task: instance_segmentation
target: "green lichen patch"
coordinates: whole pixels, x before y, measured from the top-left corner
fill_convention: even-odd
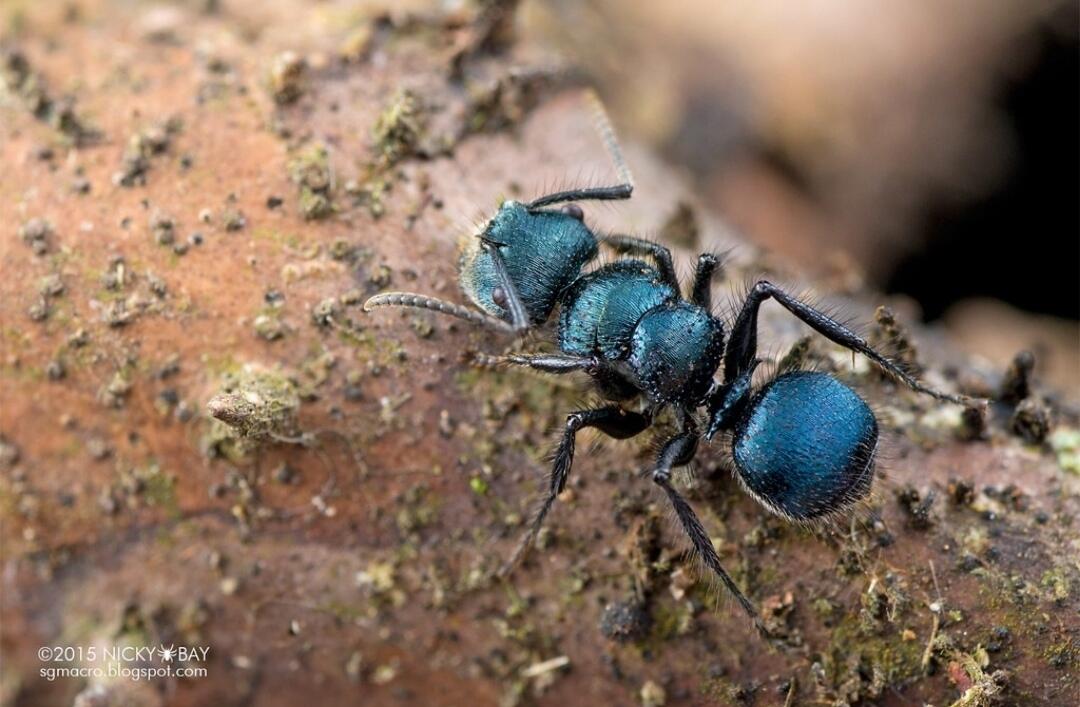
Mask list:
[[[260,338],[267,341],[273,341],[283,338],[288,331],[288,328],[281,318],[280,309],[275,307],[266,307],[253,319],[253,328],[256,335]]]
[[[426,109],[418,95],[407,89],[400,89],[392,97],[378,117],[373,128],[373,136],[380,167],[389,167],[408,157],[417,153],[425,136],[426,118]]]
[[[345,191],[355,206],[367,208],[373,218],[380,218],[386,212],[385,197],[392,187],[392,182],[378,175],[374,175],[361,182],[350,180],[345,184]]]
[[[520,123],[528,113],[538,102],[541,88],[553,78],[548,71],[521,71],[503,75],[486,85],[470,88],[470,99],[463,124],[463,134],[488,133],[506,129]]]
[[[395,518],[399,530],[406,535],[418,532],[435,522],[439,515],[439,499],[429,491],[424,484],[412,487],[403,493],[398,502],[400,507]]]
[[[334,176],[330,163],[329,150],[324,143],[315,143],[307,146],[299,151],[290,162],[288,167],[291,180],[297,185],[299,192],[299,208],[301,216],[306,220],[317,220],[325,218],[334,212],[333,198]]]
[[[1062,470],[1072,474],[1080,475],[1080,429],[1069,427],[1059,427],[1050,436],[1048,441],[1057,458],[1058,464]]]
[[[176,135],[182,130],[183,123],[175,117],[142,129],[132,135],[122,156],[120,168],[112,177],[114,184],[125,187],[144,185],[154,157],[166,153]]]
[[[30,113],[56,130],[64,141],[75,146],[82,146],[98,141],[101,136],[100,132],[86,123],[77,111],[74,98],[69,96],[53,97],[48,91],[43,77],[33,70],[25,55],[16,49],[2,49],[0,53],[0,99],[8,97],[14,102],[22,105]]]
[[[861,700],[872,700],[880,697],[889,687],[896,688],[921,675],[924,647],[917,641],[905,639],[905,635],[900,629],[890,625],[878,633],[867,633],[864,623],[858,616],[848,616],[832,630],[830,645],[813,665],[811,670],[819,695],[835,704],[853,704]]]
[[[1069,598],[1071,589],[1069,580],[1066,569],[1059,567],[1048,570],[1044,572],[1040,580],[1040,585],[1047,593],[1052,601],[1057,604],[1062,605]]]
[[[297,416],[301,398],[294,382],[280,373],[246,365],[239,373],[227,374],[218,393],[207,403],[207,410],[214,419],[204,445],[206,449],[230,458],[242,457],[256,445],[270,439],[295,439],[300,432]]]
[[[295,52],[291,51],[286,51],[275,56],[270,68],[268,77],[269,89],[276,103],[283,105],[294,103],[303,95],[308,66],[306,60]]]

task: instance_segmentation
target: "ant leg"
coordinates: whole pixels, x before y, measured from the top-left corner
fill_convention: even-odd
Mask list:
[[[520,542],[512,556],[499,573],[504,576],[510,573],[522,558],[537,536],[551,507],[564,488],[573,462],[577,432],[586,427],[594,427],[614,439],[626,439],[637,435],[649,427],[652,421],[651,414],[623,410],[618,405],[577,411],[568,414],[563,435],[556,453],[550,476],[549,491],[533,519],[529,529]]]
[[[473,352],[470,357],[474,363],[483,367],[493,368],[502,365],[512,365],[525,366],[541,372],[559,375],[579,371],[584,371],[592,374],[600,370],[603,365],[597,358],[571,356],[559,354],[510,354],[498,356],[493,356],[479,352]]]
[[[526,366],[541,372],[559,375],[581,370],[591,377],[603,397],[609,400],[628,400],[639,396],[641,391],[610,363],[594,357],[581,357],[558,354],[515,354],[500,356],[491,356],[477,352],[472,354],[474,362],[484,367],[494,367],[505,364]]]
[[[755,627],[764,637],[769,636],[753,604],[742,592],[724,568],[716,551],[706,531],[690,505],[671,483],[671,467],[685,465],[691,461],[697,450],[698,438],[697,430],[693,426],[667,441],[658,455],[652,479],[666,494],[678,518],[696,553],[736,599],[753,622]]]
[[[620,183],[613,186],[575,189],[555,193],[538,198],[526,205],[528,210],[534,211],[553,204],[576,201],[593,200],[618,200],[630,198],[634,186],[632,176],[625,162],[613,128],[600,100],[594,91],[589,90],[585,96],[592,110],[594,126],[599,134],[616,170]]]
[[[760,359],[754,359],[746,369],[741,372],[737,378],[714,387],[706,398],[706,403],[709,421],[705,436],[706,440],[712,440],[716,433],[721,430],[728,430],[732,428],[743,405],[749,399],[754,371],[760,363]]]
[[[706,310],[711,310],[711,290],[712,278],[717,271],[722,269],[722,258],[714,253],[702,253],[698,259],[692,288],[691,301]]]
[[[603,238],[602,242],[610,246],[618,253],[651,256],[656,263],[662,279],[665,283],[669,285],[678,293],[680,289],[670,250],[665,246],[650,240],[623,235],[614,235]]]
[[[478,324],[506,333],[516,332],[514,328],[509,324],[502,320],[482,312],[470,309],[457,304],[420,294],[404,292],[385,292],[371,297],[364,303],[363,308],[366,313],[378,307],[403,307],[423,309],[449,315],[467,321]]]
[[[557,374],[562,374],[577,371],[592,372],[600,367],[600,361],[593,357],[581,357],[556,354],[512,354],[496,358],[494,363],[503,363],[526,366],[542,372]]]
[[[857,334],[819,310],[785,292],[768,281],[761,280],[756,283],[747,297],[732,329],[724,361],[724,379],[729,382],[735,379],[750,366],[756,355],[757,317],[760,304],[768,298],[774,299],[795,316],[819,333],[835,343],[866,356],[884,370],[914,390],[948,402],[963,404],[968,401],[967,397],[939,392],[928,387],[906,372],[896,364],[872,348],[868,342]]]
[[[504,294],[505,302],[496,302],[510,312],[512,329],[519,334],[530,328],[530,320],[514,282],[509,273],[501,253],[498,249],[499,244],[481,236],[482,246],[491,257],[499,284]]]

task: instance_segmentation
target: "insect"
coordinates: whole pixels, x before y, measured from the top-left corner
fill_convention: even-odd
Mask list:
[[[578,431],[592,427],[615,439],[631,438],[647,430],[664,409],[673,409],[678,431],[661,445],[650,478],[665,494],[697,555],[740,604],[761,633],[766,632],[755,608],[726,571],[698,516],[672,483],[672,470],[693,460],[700,442],[724,433],[729,437],[735,473],[746,490],[766,508],[794,522],[828,517],[866,496],[871,485],[879,432],[874,413],[858,394],[829,374],[802,370],[785,372],[763,385],[755,386],[758,310],[763,301],[773,299],[824,337],[866,357],[912,389],[949,402],[963,399],[928,388],[871,347],[863,338],[826,314],[763,279],[753,285],[729,329],[711,311],[711,282],[721,265],[719,256],[706,252],[699,257],[688,297],[683,296],[669,249],[657,243],[625,235],[601,236],[588,227],[578,202],[629,199],[634,185],[604,110],[594,98],[597,126],[621,181],[616,185],[555,192],[526,203],[506,200],[476,238],[468,241],[460,260],[459,281],[473,308],[414,293],[386,292],[368,299],[364,310],[390,306],[432,310],[519,336],[546,323],[558,309],[556,353],[514,353],[494,360],[552,374],[586,373],[609,404],[569,412],[555,456],[545,497],[508,566],[512,568],[535,539],[551,507],[568,482]],[[603,243],[620,255],[614,261],[586,272]]]

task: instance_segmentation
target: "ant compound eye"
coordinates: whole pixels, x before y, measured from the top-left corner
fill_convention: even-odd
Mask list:
[[[491,292],[492,301],[497,305],[505,308],[507,304],[507,298],[506,293],[502,287],[496,286]]]
[[[570,203],[563,206],[561,209],[563,213],[579,221],[583,221],[584,217],[583,211],[580,206],[574,203]]]

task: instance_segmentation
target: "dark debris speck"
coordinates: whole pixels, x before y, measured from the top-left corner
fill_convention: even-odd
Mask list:
[[[933,490],[929,491],[924,499],[913,486],[908,485],[897,492],[897,500],[907,515],[910,527],[917,530],[924,530],[930,527],[932,520],[930,512],[936,495]]]
[[[1039,398],[1029,397],[1018,404],[1009,424],[1012,431],[1026,442],[1032,444],[1040,444],[1045,440],[1049,433],[1051,425],[1050,412],[1047,406]]]
[[[600,620],[600,631],[606,638],[619,642],[626,642],[638,640],[646,634],[651,623],[649,615],[643,603],[632,599],[628,601],[618,601],[610,603],[605,607]]]

